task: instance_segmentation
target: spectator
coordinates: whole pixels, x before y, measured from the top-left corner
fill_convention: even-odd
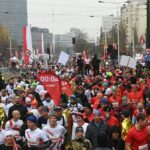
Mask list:
[[[87,128],[85,136],[88,140],[89,139],[93,146],[93,148],[97,148],[98,146],[98,135],[101,133],[99,132],[103,132],[107,134],[108,136],[109,131],[109,127],[106,122],[102,121],[101,117],[100,116],[100,112],[97,110],[93,110],[93,120],[89,125]]]

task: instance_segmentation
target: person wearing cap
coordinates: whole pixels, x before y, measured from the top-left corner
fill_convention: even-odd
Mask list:
[[[49,109],[49,113],[52,113],[55,107],[54,99],[53,101],[51,97],[48,92],[47,94],[46,92],[45,97],[45,98],[43,102],[42,102],[45,107],[46,105]]]
[[[75,134],[76,132],[76,138],[73,140],[71,140],[70,144],[67,150],[93,150],[91,142],[87,139],[86,139],[84,135],[84,131],[83,127],[76,127]]]
[[[44,127],[42,128],[44,129],[42,129],[52,143],[51,144],[49,148],[53,150],[57,150],[62,149],[62,147],[64,143],[64,139],[66,131],[64,127],[58,124],[57,123],[57,119],[55,115],[53,114],[54,115],[50,115],[49,118],[49,124]]]
[[[84,131],[84,137],[85,135],[85,134],[87,127],[89,124],[89,123],[84,122],[84,119],[82,113],[77,113],[76,116],[76,122],[73,123],[72,132],[72,139],[71,137],[72,140],[75,139],[75,131],[77,127],[82,127]]]
[[[57,120],[57,124],[61,125],[66,128],[67,126],[67,118],[62,114],[63,110],[61,106],[57,106],[56,108],[55,106],[54,113],[55,117],[56,115]]]
[[[44,132],[39,128],[37,126],[37,120],[35,116],[33,115],[29,115],[31,116],[27,117],[27,123],[28,129],[26,129],[25,133],[25,137],[27,144],[28,150],[37,150],[48,148],[50,145],[50,141],[45,133],[46,132]]]
[[[132,123],[131,119],[130,118],[130,112],[127,110],[123,110],[121,113],[121,117],[122,121],[121,126],[121,135],[123,140],[125,140],[126,136],[128,132],[131,128],[133,126]]]
[[[12,131],[6,131],[4,135],[4,141],[5,141],[1,148],[0,149],[1,150],[21,150],[22,148],[18,145],[16,143],[14,139],[14,136]]]
[[[4,136],[6,131],[2,128],[2,123],[0,119],[0,150],[5,142],[5,140]]]
[[[83,107],[80,103],[79,104],[75,95],[71,95],[70,98],[70,103],[68,103],[68,107],[72,112],[73,113],[82,112],[83,111]]]
[[[105,118],[104,118],[108,125],[111,127],[115,125],[119,127],[119,123],[118,119],[114,116],[113,116],[111,111],[111,107],[105,107],[104,110],[105,114]]]
[[[98,135],[101,131],[105,132],[108,136],[109,128],[109,127],[107,123],[101,119],[100,111],[99,110],[95,110],[94,108],[93,113],[93,120],[89,125],[87,128],[85,136],[88,140],[89,139],[93,146],[93,148],[97,148],[98,147],[98,143],[97,141]]]
[[[23,122],[24,121],[20,120],[20,112],[16,110],[15,109],[12,113],[13,118],[10,120],[6,122],[5,129],[7,131],[12,131],[16,140],[17,144],[19,144],[21,147],[22,143],[22,139],[19,132],[21,128],[22,124],[23,126]]]
[[[45,126],[46,126],[48,122],[49,112],[49,108],[46,106],[42,106],[41,111],[41,115],[38,119],[38,125],[41,129]]]
[[[125,150],[125,142],[122,138],[121,136],[121,132],[119,127],[114,125],[114,127],[113,125],[110,129],[110,132],[107,145],[110,149],[111,147],[111,150]]]
[[[14,99],[14,105],[11,107],[10,108],[8,114],[8,118],[9,120],[12,119],[12,113],[14,110],[18,110],[20,113],[20,119],[24,121],[26,117],[27,111],[27,110],[26,106],[22,105],[21,102],[21,97],[19,96],[15,96]]]
[[[104,98],[100,99],[100,103],[98,107],[100,108],[98,109],[100,112],[102,120],[103,118],[104,120],[105,116],[104,108],[109,106],[109,104],[108,99],[103,97]]]
[[[89,103],[85,105],[84,108],[83,119],[84,117],[85,122],[90,123],[93,119],[93,112],[92,114],[93,110],[93,109],[90,103]]]

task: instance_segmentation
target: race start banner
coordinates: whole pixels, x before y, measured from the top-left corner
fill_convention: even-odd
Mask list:
[[[59,105],[60,103],[61,91],[62,93],[61,85],[61,81],[59,77],[60,76],[57,76],[54,72],[50,71],[49,72],[41,73],[36,76],[38,80],[42,83],[44,87],[50,95],[54,101],[56,105]]]
[[[66,94],[67,96],[71,96],[73,93],[72,88],[71,90],[71,86],[65,79],[61,79],[61,84],[62,92]]]

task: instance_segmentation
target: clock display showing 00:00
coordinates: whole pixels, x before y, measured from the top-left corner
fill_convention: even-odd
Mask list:
[[[42,76],[41,78],[40,76],[40,81],[43,82],[58,82],[59,81],[58,78],[57,78],[54,76]]]

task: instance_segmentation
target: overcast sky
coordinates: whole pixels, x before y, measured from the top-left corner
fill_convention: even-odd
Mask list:
[[[32,25],[32,26],[48,28],[51,32],[57,34],[61,34],[69,32],[70,28],[73,27],[79,28],[85,32],[87,32],[91,38],[95,38],[100,35],[101,20],[101,16],[104,16],[114,14],[116,17],[117,11],[117,6],[114,2],[125,2],[125,0],[102,0],[105,2],[111,2],[115,4],[106,3],[108,4],[106,4],[98,3],[98,0],[28,0],[28,23]],[[96,17],[91,18],[90,15],[94,16]],[[121,6],[123,3],[119,5]]]

